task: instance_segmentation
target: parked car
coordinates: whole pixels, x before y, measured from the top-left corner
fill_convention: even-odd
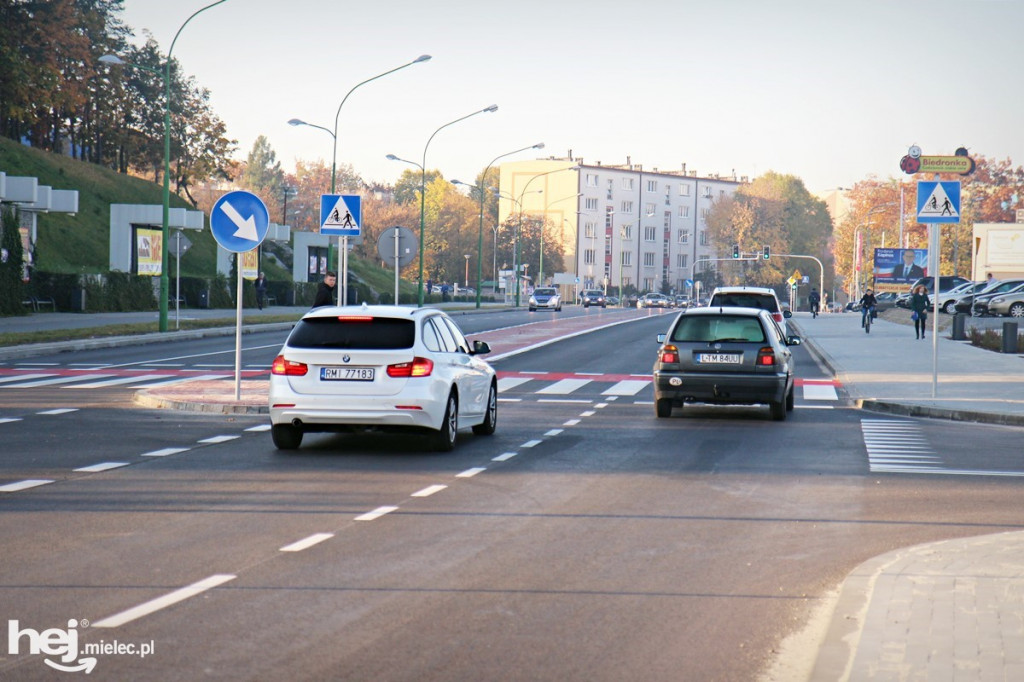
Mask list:
[[[673,307],[672,301],[665,295],[658,293],[650,293],[642,295],[637,301],[636,308],[669,308]]]
[[[976,296],[972,309],[972,315],[979,316],[993,315],[998,314],[992,310],[991,305],[997,298],[1001,298],[1024,290],[1024,281],[1019,281],[1018,285],[1000,290],[999,287],[988,293]],[[1006,280],[1007,283],[1012,280]]]
[[[1024,317],[1024,291],[1019,290],[1012,293],[998,294],[988,301],[988,310],[989,314],[1001,316],[1007,316],[1016,318],[1020,318]]]
[[[528,303],[529,311],[533,312],[541,308],[551,309],[557,312],[562,308],[560,295],[556,287],[537,287],[529,298]]]
[[[607,296],[606,301],[607,305],[614,306],[618,306],[620,303],[620,298],[613,296]]]
[[[876,295],[876,310],[880,312],[894,307],[898,294],[895,292],[882,292]]]
[[[985,298],[1000,293],[1006,293],[1024,283],[1024,279],[1008,279],[1006,280],[995,280],[980,290],[971,294],[966,295],[958,299],[954,306],[955,311],[960,313],[973,314],[973,309],[976,302]]]
[[[294,327],[272,365],[268,391],[272,440],[279,450],[299,449],[305,432],[346,431],[369,428],[410,429],[425,432],[436,449],[447,452],[455,446],[457,430],[469,425],[476,434],[489,435],[495,432],[497,416],[497,382],[494,369],[480,357],[491,351],[484,341],[469,342],[452,319],[438,309],[364,305],[360,307],[323,306],[307,312]]]
[[[954,314],[956,301],[961,297],[975,294],[987,286],[988,282],[967,282],[946,292],[941,292],[938,297],[938,303],[941,312],[948,314]]]
[[[674,304],[676,308],[683,309],[688,307],[690,302],[690,297],[685,295],[676,295],[674,299]]]
[[[581,293],[580,297],[582,305],[586,308],[592,305],[598,305],[603,308],[605,308],[607,304],[606,298],[604,292],[601,290],[585,290]]]
[[[940,294],[951,290],[957,287],[970,282],[968,279],[957,276],[940,276],[939,281],[939,290]],[[930,297],[934,290],[934,278],[930,276],[918,278],[910,287],[910,293],[918,286],[924,286]]]
[[[802,343],[798,336],[785,336],[768,310],[743,307],[718,307],[713,304],[709,307],[688,309],[677,316],[667,334],[658,334],[660,346],[653,369],[655,413],[658,418],[669,418],[674,408],[690,403],[731,404],[769,404],[772,419],[783,421],[794,405],[795,366],[790,347]]]
[[[787,329],[786,319],[792,317],[791,311],[784,311],[781,306],[774,290],[770,288],[743,286],[734,286],[730,287],[719,287],[714,290],[708,305],[712,307],[719,307],[723,306],[734,307],[739,306],[767,310],[785,333]]]

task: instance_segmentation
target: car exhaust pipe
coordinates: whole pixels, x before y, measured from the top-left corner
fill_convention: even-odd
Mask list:
[[[292,426],[296,427],[297,428],[301,428],[302,426],[302,422],[300,419],[296,418],[291,421]]]

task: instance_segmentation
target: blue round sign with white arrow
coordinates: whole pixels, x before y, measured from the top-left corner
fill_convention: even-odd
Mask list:
[[[250,192],[238,190],[225,194],[214,204],[210,217],[211,230],[216,241],[226,250],[237,253],[247,252],[257,247],[265,238],[269,228],[269,212],[262,200]]]

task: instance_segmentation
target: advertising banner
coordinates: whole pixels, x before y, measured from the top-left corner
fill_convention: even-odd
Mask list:
[[[927,268],[928,249],[899,249],[877,248],[874,251],[874,283],[876,293],[887,292],[896,292],[901,293],[909,291],[910,285],[918,279],[928,275]]]
[[[244,279],[252,281],[258,277],[258,249],[254,249],[239,254],[241,261],[241,272]]]
[[[162,273],[162,242],[163,234],[161,229],[136,228],[137,275],[160,276]]]

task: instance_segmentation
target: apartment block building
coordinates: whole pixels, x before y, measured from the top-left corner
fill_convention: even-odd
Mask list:
[[[560,235],[565,264],[583,288],[619,289],[634,286],[640,291],[659,291],[664,281],[674,293],[688,293],[686,281],[704,269],[703,258],[715,258],[726,247],[710,243],[706,230],[706,217],[715,200],[733,194],[746,178],[712,176],[699,178],[695,171],[646,169],[627,160],[625,165],[586,164],[583,159],[569,157],[505,163],[500,166],[499,221],[503,221],[518,212],[547,218],[548,226]],[[545,280],[549,282],[551,273],[545,273]]]

